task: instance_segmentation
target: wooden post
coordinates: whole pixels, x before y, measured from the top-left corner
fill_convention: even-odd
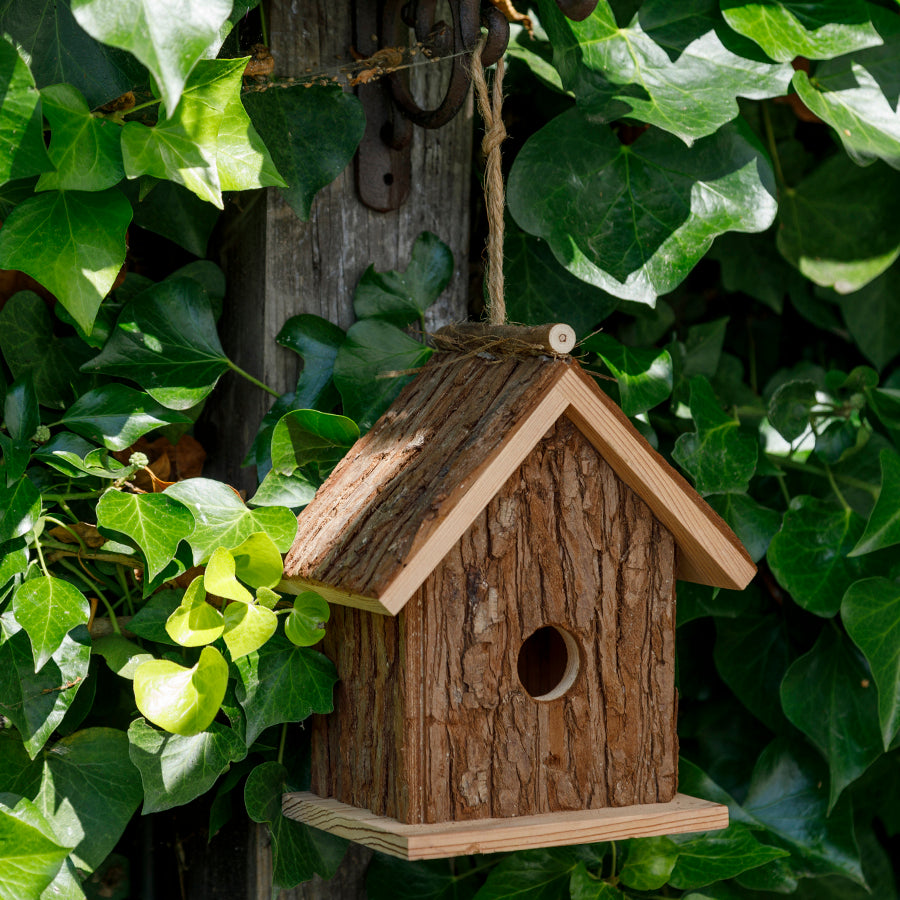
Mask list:
[[[273,340],[287,318],[300,313],[316,313],[345,328],[353,322],[352,299],[357,280],[370,263],[380,270],[406,267],[414,240],[425,229],[433,232],[452,248],[456,266],[451,284],[425,319],[430,330],[465,317],[467,304],[472,107],[471,99],[457,117],[439,131],[415,130],[412,147],[412,187],[408,201],[397,212],[377,213],[358,202],[353,164],[317,196],[309,223],[300,222],[274,189],[240,200],[243,208],[232,218],[225,232],[222,259],[228,279],[228,295],[221,325],[225,350],[238,365],[281,392],[297,382],[298,358]],[[269,36],[278,76],[341,65],[348,58],[352,39],[351,0],[272,0],[269,12]],[[272,398],[236,376],[226,375],[206,420],[213,455],[206,472],[249,491],[255,487],[255,472],[240,465]],[[249,828],[245,853],[237,855],[233,844],[217,851],[215,841],[192,870],[192,883],[207,885],[216,882],[217,900],[271,900],[271,855],[264,826]],[[370,851],[352,847],[339,873],[329,883],[318,880],[281,894],[282,900],[348,900],[365,897],[364,882]],[[412,87],[421,101],[435,103],[441,94],[442,66],[438,63],[415,72]],[[216,868],[233,870],[235,855],[247,861],[246,878],[215,879]]]

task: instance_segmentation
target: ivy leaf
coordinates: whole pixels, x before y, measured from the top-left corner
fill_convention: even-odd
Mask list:
[[[173,560],[179,541],[187,538],[193,527],[193,518],[190,511],[176,500],[164,493],[131,494],[111,489],[102,495],[96,507],[98,530],[114,539],[123,536],[138,546],[147,561],[147,577],[153,579]]]
[[[748,552],[752,560],[756,563],[765,555],[772,539],[781,526],[781,515],[778,511],[762,506],[748,494],[734,493],[708,496],[707,501],[735,533]]]
[[[672,359],[667,350],[630,348],[620,343],[609,335],[600,334],[589,337],[582,346],[599,356],[616,379],[619,389],[620,405],[627,416],[635,416],[657,405],[671,395],[673,384]]]
[[[64,474],[72,478],[91,476],[113,480],[121,478],[126,467],[110,456],[106,449],[97,447],[78,436],[69,432],[59,432],[33,453],[34,458]]]
[[[896,583],[883,578],[868,578],[853,583],[845,593],[841,608],[841,617],[850,637],[863,653],[870,664],[878,692],[878,714],[885,753],[900,728],[900,589]]]
[[[52,168],[43,140],[40,98],[30,71],[14,45],[7,38],[0,38],[0,81],[4,86],[4,92],[0,106],[0,184],[44,172]]]
[[[170,410],[155,402],[147,394],[118,383],[108,383],[85,393],[68,409],[60,421],[76,432],[113,450],[125,450],[146,433],[171,424],[192,424],[191,418],[178,412]]]
[[[248,748],[266,728],[286,722],[300,722],[313,713],[327,713],[333,710],[332,690],[337,678],[333,664],[323,654],[304,648],[299,648],[277,633],[257,650],[236,660],[233,664],[238,676],[236,696],[246,715],[246,743]]]
[[[789,442],[796,440],[809,428],[811,411],[818,402],[816,396],[817,386],[813,381],[802,379],[789,381],[781,385],[771,397],[768,407],[768,418],[773,427]]]
[[[358,98],[335,87],[294,85],[283,89],[249,92],[244,98],[244,105],[257,131],[271,154],[276,169],[289,185],[280,193],[301,220],[308,220],[315,193],[335,179],[352,159],[365,130],[365,117]]]
[[[277,507],[250,509],[244,505],[234,490],[219,482],[203,478],[192,478],[170,486],[163,492],[189,507],[194,516],[195,526],[189,538],[196,565],[208,560],[216,547],[235,548],[254,533],[264,532],[271,538],[280,552],[284,553],[289,550],[297,531],[297,519],[288,509]]]
[[[894,326],[900,313],[900,272],[894,266],[859,290],[848,296],[840,298],[841,311],[851,336],[861,352],[880,370],[895,358],[900,351],[900,336]]]
[[[419,235],[412,248],[409,264],[404,272],[390,270],[379,274],[371,264],[358,282],[354,297],[354,312],[358,318],[377,318],[402,328],[418,320],[445,289],[453,276],[454,264],[452,252],[435,234],[426,231]]]
[[[0,619],[3,640],[0,644],[0,712],[11,720],[22,736],[27,751],[33,760],[72,704],[79,686],[87,676],[90,657],[90,639],[86,628],[81,625],[65,636],[60,646],[39,673],[35,673],[31,646],[26,632],[10,613],[5,613]]]
[[[177,589],[167,589],[151,595],[146,602],[138,611],[129,623],[128,629],[140,637],[160,643],[167,644],[175,643],[168,634],[166,628],[167,621],[180,604],[185,592]]]
[[[478,893],[478,900],[504,900],[508,898],[527,897],[531,900],[560,900],[568,896],[571,876],[581,861],[575,848],[562,847],[536,850],[527,850],[504,858],[489,874],[485,883]]]
[[[164,237],[198,257],[205,257],[210,236],[220,217],[219,210],[180,185],[170,181],[162,181],[157,183],[147,195],[140,199],[137,182],[125,182],[121,187],[131,201],[134,212],[134,224]]]
[[[360,432],[368,430],[393,401],[402,389],[415,376],[394,374],[417,368],[425,363],[433,351],[389,323],[369,319],[357,322],[348,330],[345,342],[339,348],[334,367],[334,381],[341,395],[345,414],[359,424]]]
[[[270,470],[265,476],[254,495],[248,500],[248,504],[253,507],[266,506],[283,506],[293,509],[301,508],[307,505],[313,498],[321,483],[319,479],[310,477],[299,471],[289,476],[284,476]]]
[[[41,495],[28,477],[24,476],[9,487],[0,480],[0,544],[22,536],[32,531],[41,513]]]
[[[125,260],[125,232],[131,220],[131,206],[121,193],[112,189],[104,192],[56,191],[38,194],[16,207],[0,228],[0,266],[26,272],[54,294],[83,330],[89,333],[101,302],[111,288]]]
[[[846,294],[859,290],[887,269],[900,254],[900,221],[896,216],[892,199],[900,189],[900,174],[881,163],[862,169],[841,153],[829,159],[796,187],[783,191],[778,218],[777,247],[784,257],[817,285],[834,288],[838,293]],[[840,203],[833,202],[836,195],[842,198]]]
[[[504,245],[504,272],[506,287],[506,305],[509,320],[534,325],[557,321],[568,323],[580,338],[613,312],[618,304],[618,298],[573,276],[557,261],[546,241],[538,239],[514,227],[507,227]]]
[[[31,439],[40,423],[40,418],[36,396],[31,380],[27,376],[13,383],[7,391],[3,404],[3,417],[8,434],[0,434],[0,441],[5,469],[6,483],[10,484],[23,477],[32,454],[32,446]]]
[[[328,833],[286,818],[282,814],[282,797],[286,789],[288,771],[278,762],[265,762],[252,770],[244,787],[244,798],[248,814],[256,823],[267,823],[271,837],[273,860],[272,876],[275,887],[291,888],[317,874],[326,879],[334,876],[346,850],[347,842]]]
[[[260,649],[276,633],[278,620],[274,612],[264,606],[246,602],[234,601],[227,606],[224,613],[224,626],[223,639],[231,655],[232,662]]]
[[[327,602],[317,593],[310,591],[306,591],[296,596],[291,610],[285,622],[285,635],[294,644],[302,647],[311,646],[317,643],[324,637],[326,624],[330,616],[330,609]]]
[[[180,645],[189,647],[202,646],[210,643],[222,635],[224,628],[224,619],[221,612],[207,602],[204,587],[205,576],[197,576],[190,583],[179,606],[175,609],[166,621],[165,628],[169,636]]]
[[[834,128],[849,156],[860,165],[867,165],[874,159],[882,159],[894,168],[900,168],[900,117],[895,107],[900,80],[897,75],[897,64],[900,57],[900,27],[895,14],[867,4],[866,16],[871,12],[875,27],[875,41],[866,45],[872,49],[851,48],[837,59],[818,65],[812,78],[806,72],[796,71],[792,84],[805,106]]]
[[[128,758],[128,744],[125,732],[112,728],[96,727],[81,730],[58,741],[44,754],[41,786],[35,803],[64,843],[74,846],[72,861],[80,868],[92,871],[100,865],[116,845],[141,800],[141,787],[139,774]]]
[[[619,873],[620,881],[628,887],[641,891],[656,891],[668,882],[679,856],[679,848],[670,838],[662,836],[653,836],[647,838],[628,841],[626,860]]]
[[[455,871],[448,860],[419,861],[412,863],[383,854],[375,854],[368,867],[366,875],[366,894],[372,900],[449,900],[470,900],[476,893],[478,885],[477,873],[467,870]]]
[[[882,476],[879,494],[865,527],[864,532],[847,556],[854,557],[862,555],[900,543],[900,456],[893,451],[885,449],[879,455]]]
[[[217,138],[216,163],[222,191],[239,191],[271,186],[286,188],[287,184],[276,169],[269,152],[253,125],[242,103],[240,91],[242,71],[236,78],[233,92],[225,107]]]
[[[320,402],[332,380],[334,364],[338,350],[345,338],[345,331],[322,317],[308,314],[289,317],[275,338],[279,344],[292,350],[300,356],[303,363],[292,402],[295,409],[313,409]]]
[[[569,888],[571,900],[628,900],[627,896],[617,887],[590,873],[584,863],[580,863],[571,873]]]
[[[230,599],[243,604],[252,603],[253,595],[242,585],[238,581],[235,574],[235,560],[231,553],[220,545],[214,550],[207,563],[203,578],[203,585],[205,589],[214,595]]]
[[[38,672],[60,647],[69,631],[79,625],[87,624],[90,614],[89,603],[82,593],[67,581],[48,576],[27,580],[17,588],[13,597],[13,610],[16,620],[28,634],[34,655],[34,671]]]
[[[121,126],[110,119],[93,116],[82,94],[70,84],[58,84],[44,88],[41,92],[43,111],[51,126],[51,142],[47,152],[56,170],[42,175],[37,182],[35,191],[54,190],[102,191],[115,186],[125,176],[120,141]]]
[[[867,47],[875,47],[883,42],[871,19],[872,6],[860,0],[815,0],[809,3],[802,0],[722,0],[723,17],[734,30],[759,44],[768,56],[778,61],[789,62],[798,56],[810,59],[830,59]]]
[[[359,428],[353,420],[344,416],[329,414],[310,409],[290,411],[280,419],[273,430],[271,446],[272,467],[281,475],[289,476],[298,468],[314,463],[327,472],[340,460],[359,437]]]
[[[133,680],[135,671],[141,664],[154,658],[152,654],[146,651],[138,644],[118,634],[111,633],[92,640],[92,654],[102,657],[112,671],[122,678]]]
[[[144,717],[169,732],[182,735],[193,735],[206,730],[210,726],[224,699],[228,676],[228,666],[219,651],[206,645],[194,667],[185,668],[169,660],[151,660],[141,665],[135,672],[134,687],[136,705]]]
[[[69,852],[69,848],[61,844],[51,828],[31,801],[8,794],[0,794],[0,870],[4,874],[0,884],[0,899],[5,900],[20,900],[24,898],[39,897],[55,878]]]
[[[606,120],[627,116],[656,126],[678,136],[687,144],[711,134],[738,115],[737,96],[758,99],[785,94],[791,75],[790,67],[736,53],[722,42],[729,32],[710,14],[714,7],[698,15],[696,4],[676,11],[662,0],[649,0],[626,27],[618,27],[610,2],[600,0],[592,15],[579,22],[568,20],[554,3],[541,2],[541,22],[546,28],[554,48],[553,60],[565,88],[573,91],[583,111]],[[665,38],[677,31],[677,41],[671,42]]]
[[[563,113],[530,137],[516,158],[509,177],[508,200],[512,216],[523,230],[546,239],[558,261],[572,274],[616,296],[652,305],[657,295],[673,290],[707,251],[716,236],[730,230],[754,232],[768,229],[776,213],[775,190],[770,167],[760,150],[744,136],[744,126],[728,125],[688,149],[673,137],[651,129],[632,145],[622,145],[608,127],[593,123],[585,113],[576,109]]]
[[[146,815],[186,804],[205,793],[228,768],[231,762],[241,759],[246,753],[243,743],[230,728],[215,722],[205,731],[189,736],[161,732],[151,727],[142,719],[136,719],[130,725],[128,731],[128,751],[132,763],[139,770],[143,788],[144,801],[142,813]]]
[[[768,562],[777,580],[800,606],[820,616],[831,617],[839,610],[844,592],[860,575],[860,563],[846,556],[862,534],[864,522],[858,514],[810,496],[794,497],[784,517],[782,527],[770,543]]]
[[[788,670],[781,685],[781,703],[786,715],[794,725],[806,734],[828,761],[831,775],[830,784],[829,815],[844,788],[853,782],[881,755],[882,745],[875,692],[869,687],[868,671],[855,649],[838,631],[825,627],[811,650],[795,661]]]
[[[837,873],[861,885],[865,884],[855,837],[851,810],[845,803],[827,815],[828,792],[825,786],[827,778],[823,763],[800,742],[778,738],[764,749],[755,766],[748,794],[743,804],[746,811],[755,817],[816,875]]]
[[[234,572],[237,578],[255,589],[276,587],[283,577],[283,560],[278,548],[270,536],[262,531],[251,535],[240,544],[230,550],[234,563]]]
[[[207,0],[199,5],[188,0],[72,0],[72,11],[80,26],[98,41],[130,52],[149,69],[164,100],[168,114],[172,115],[191,72],[220,34],[223,26],[231,12],[232,0]]]
[[[124,307],[117,320],[115,330],[101,353],[82,367],[82,371],[95,372],[127,378],[136,381],[158,402],[170,409],[185,410],[197,405],[212,391],[221,376],[231,365],[221,348],[207,294],[194,279],[178,278],[161,282],[146,290]]]
[[[690,409],[696,428],[695,433],[683,435],[676,441],[673,457],[691,476],[698,491],[702,494],[726,492],[746,492],[749,481],[756,469],[758,450],[756,440],[740,431],[740,423],[722,410],[708,381],[702,376],[695,376],[690,383]]]

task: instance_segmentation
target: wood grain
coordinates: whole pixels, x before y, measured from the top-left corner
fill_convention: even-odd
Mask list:
[[[409,825],[306,792],[284,795],[283,808],[285,816],[344,837],[389,855],[411,860],[508,851],[720,829],[728,827],[728,808],[722,805],[680,794],[668,803],[633,806],[625,808],[554,813],[525,817],[432,825]]]

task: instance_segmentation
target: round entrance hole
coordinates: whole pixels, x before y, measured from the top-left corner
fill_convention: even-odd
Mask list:
[[[561,697],[573,684],[579,671],[580,657],[577,643],[571,634],[555,626],[545,626],[538,629],[525,639],[519,651],[517,665],[518,677],[523,687],[532,698],[539,701],[549,701]]]

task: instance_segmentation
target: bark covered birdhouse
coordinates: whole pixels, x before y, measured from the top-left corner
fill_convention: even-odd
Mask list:
[[[756,569],[733,533],[700,497],[644,440],[625,416],[573,359],[542,356],[503,358],[437,352],[376,425],[353,447],[300,516],[298,537],[287,558],[283,586],[316,590],[334,604],[323,650],[335,662],[340,679],[333,714],[316,719],[312,735],[312,792],[285,795],[285,814],[397,856],[424,858],[725,827],[727,808],[677,793],[675,654],[675,579],[740,590]]]

